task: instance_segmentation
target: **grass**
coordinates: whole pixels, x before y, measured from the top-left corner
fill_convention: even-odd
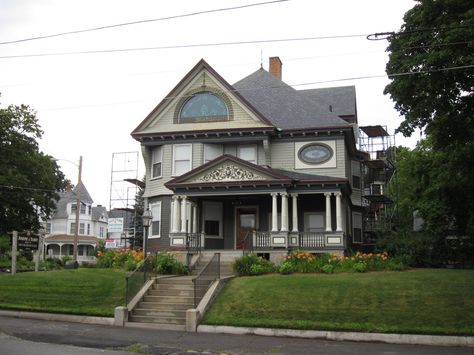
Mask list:
[[[474,270],[419,269],[405,272],[379,272],[360,274],[340,274],[326,275],[320,274],[270,275],[254,277],[244,277],[233,279],[218,297],[211,309],[205,316],[204,324],[301,329],[316,329],[403,333],[474,335]]]
[[[62,313],[101,316],[113,316],[115,307],[124,304],[125,272],[112,269],[81,268],[73,270],[60,270],[36,273],[31,272],[0,276],[0,308],[5,309],[36,311],[54,313]]]

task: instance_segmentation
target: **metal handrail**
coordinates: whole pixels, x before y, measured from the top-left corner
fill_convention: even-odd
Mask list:
[[[201,242],[201,233],[187,233],[186,236],[186,249],[189,251],[201,252],[202,247]]]
[[[253,232],[255,231],[248,230],[243,240],[242,245],[242,249],[243,255],[244,255],[253,251]]]
[[[151,263],[151,259],[149,255],[142,261],[144,262],[134,270],[132,272],[128,273],[125,279],[125,307],[139,291],[146,282],[148,278],[148,269]]]
[[[199,302],[207,291],[213,281],[220,279],[220,253],[215,253],[211,259],[198,274],[197,276],[192,279],[194,291],[194,307],[196,308]],[[213,270],[213,266],[217,266],[215,271]]]

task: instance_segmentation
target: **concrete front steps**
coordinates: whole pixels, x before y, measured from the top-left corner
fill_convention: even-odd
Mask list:
[[[221,277],[236,275],[233,270],[232,265],[235,260],[243,255],[242,251],[202,251],[199,259],[193,271],[193,275],[197,275],[212,258],[216,252],[220,252],[220,273]]]
[[[192,280],[193,276],[182,276],[180,277],[175,277],[159,278],[143,298],[132,311],[128,319],[128,323],[146,323],[163,329],[178,330],[185,330],[186,318],[186,310],[194,307],[194,286]]]

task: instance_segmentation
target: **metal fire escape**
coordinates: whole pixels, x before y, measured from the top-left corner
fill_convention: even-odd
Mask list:
[[[363,243],[367,246],[374,245],[379,234],[392,229],[393,224],[396,212],[396,206],[393,198],[396,193],[397,188],[396,184],[395,157],[395,136],[388,134],[386,126],[377,125],[360,127],[359,142],[359,149],[366,153],[362,165],[361,183],[362,185],[362,205],[364,206],[363,219]]]

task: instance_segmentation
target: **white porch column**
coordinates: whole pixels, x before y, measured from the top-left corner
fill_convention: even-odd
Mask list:
[[[281,231],[287,232],[288,230],[288,195],[286,192],[282,193],[281,194]]]
[[[197,205],[193,204],[192,207],[192,233],[197,233]]]
[[[337,192],[335,193],[336,199],[336,231],[342,231],[342,215],[341,196],[341,192]]]
[[[298,232],[298,220],[297,201],[297,194],[291,194],[292,200],[292,232]]]
[[[172,228],[171,232],[174,233],[180,232],[179,231],[179,213],[180,209],[179,200],[179,196],[176,196],[176,195],[172,197],[173,201],[173,215]]]
[[[325,231],[328,232],[332,231],[331,211],[331,193],[324,193],[326,200],[326,211],[325,215],[326,219],[326,226]]]
[[[181,205],[181,233],[186,233],[186,229],[187,211],[186,207],[187,205],[187,196],[182,196]]]
[[[272,232],[278,232],[278,216],[277,197],[277,193],[271,193],[272,199]]]

